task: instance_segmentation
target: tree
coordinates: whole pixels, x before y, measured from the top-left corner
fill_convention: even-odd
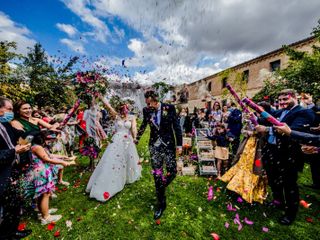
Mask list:
[[[72,77],[72,73],[68,73],[71,69],[78,59],[77,57],[72,58],[66,65],[60,69],[56,70],[53,67],[49,62],[46,54],[40,43],[36,43],[33,48],[30,48],[28,53],[24,61],[24,66],[27,68],[30,88],[35,92],[34,99],[34,103],[40,107],[47,106],[59,107],[72,104],[73,99],[72,96],[72,92],[67,88],[65,83],[67,79]]]
[[[20,58],[22,56],[10,50],[15,50],[17,49],[16,42],[1,41],[0,44],[0,73],[2,77],[6,76],[10,73],[11,67],[10,69],[9,63],[10,61],[16,58]]]

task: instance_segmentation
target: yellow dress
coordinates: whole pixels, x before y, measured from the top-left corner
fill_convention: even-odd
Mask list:
[[[257,139],[255,136],[251,136],[248,140],[246,145],[244,149],[238,162],[219,179],[227,183],[228,181],[227,189],[235,192],[242,196],[244,200],[250,203],[255,202],[263,203],[267,195],[267,189],[266,191],[267,181],[266,177],[260,176],[253,173],[253,169],[255,158]]]

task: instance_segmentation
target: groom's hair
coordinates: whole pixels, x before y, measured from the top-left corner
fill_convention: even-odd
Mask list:
[[[150,90],[146,92],[145,93],[144,95],[146,99],[150,97],[151,97],[152,100],[157,101],[158,101],[159,95],[158,97],[158,93],[153,90]]]

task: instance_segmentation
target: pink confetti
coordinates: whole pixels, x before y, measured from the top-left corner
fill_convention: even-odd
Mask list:
[[[228,229],[229,227],[229,223],[227,221],[224,226],[226,226],[224,227]]]
[[[232,204],[230,202],[227,206],[227,210],[230,211],[238,211],[234,208],[233,208]]]
[[[215,233],[211,233],[210,235],[212,236],[214,240],[220,240],[220,239],[219,235]]]
[[[245,223],[249,225],[253,225],[254,223],[255,222],[248,220],[245,216],[244,221]]]
[[[211,201],[213,198],[213,188],[214,187],[210,186],[208,192],[208,198],[207,196],[208,201]]]

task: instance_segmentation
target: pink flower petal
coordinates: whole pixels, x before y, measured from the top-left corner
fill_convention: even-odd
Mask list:
[[[241,231],[243,226],[242,226],[241,222],[238,227],[238,231]]]
[[[215,233],[211,233],[210,235],[212,236],[214,240],[220,240],[220,239],[219,235]]]
[[[269,232],[269,229],[266,227],[262,227],[262,231],[265,232]]]
[[[235,218],[234,221],[234,223],[240,225],[241,223],[239,219]]]
[[[254,223],[255,222],[248,220],[245,216],[244,221],[245,223],[249,225],[253,225]]]
[[[244,200],[240,197],[238,197],[237,200],[237,202],[242,203],[243,201]]]
[[[229,223],[227,221],[224,226],[226,226],[224,227],[228,229],[229,227]]]

